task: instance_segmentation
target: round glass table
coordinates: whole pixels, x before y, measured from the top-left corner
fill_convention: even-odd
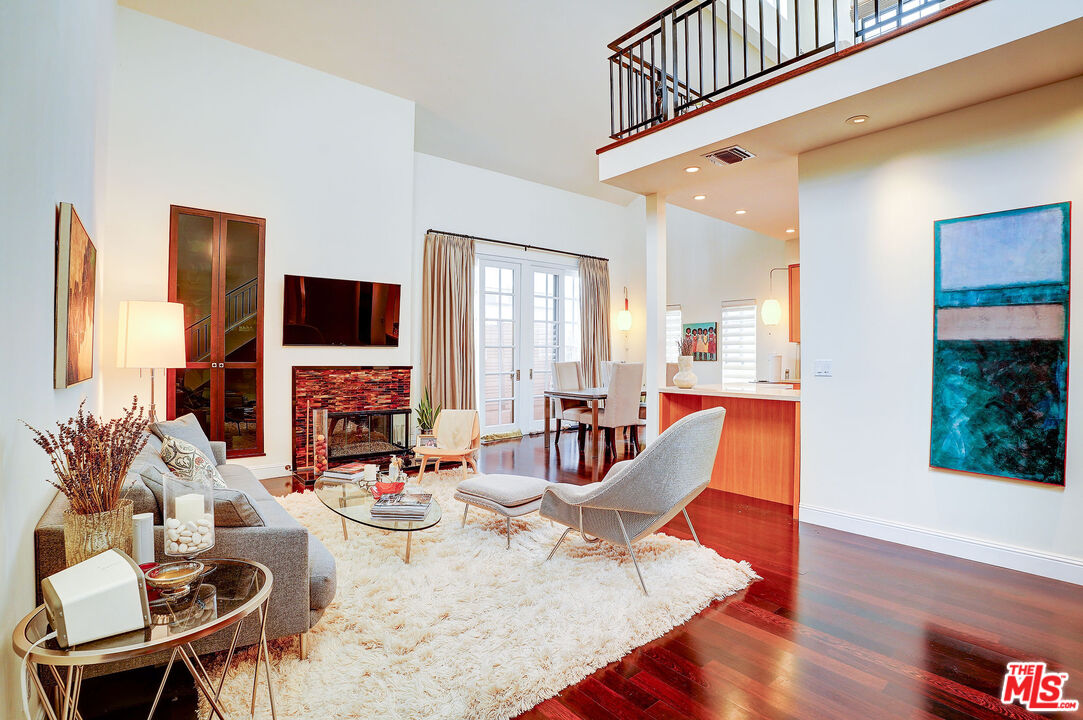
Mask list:
[[[323,504],[340,516],[344,538],[348,540],[347,520],[371,528],[406,533],[405,563],[410,562],[412,532],[430,528],[439,523],[443,511],[434,496],[426,516],[419,520],[399,520],[379,518],[373,518],[370,512],[375,500],[370,490],[361,486],[354,482],[328,479],[321,477],[315,482],[314,491]]]
[[[270,569],[257,562],[231,559],[203,559],[205,570],[189,592],[179,597],[150,601],[151,623],[149,627],[62,649],[54,638],[34,645],[50,632],[45,605],[38,606],[18,624],[13,633],[13,648],[18,656],[27,658],[40,700],[49,720],[68,720],[81,717],[77,709],[84,667],[135,658],[171,649],[171,654],[148,717],[153,717],[172,666],[179,658],[191,674],[199,691],[207,700],[214,714],[224,720],[226,716],[218,701],[235,652],[243,618],[258,613],[260,629],[252,699],[254,709],[261,660],[264,666],[272,714],[276,718],[265,626],[273,579]],[[234,625],[232,642],[216,688],[193,647],[192,642]],[[53,708],[38,673],[38,666],[48,667],[61,692],[59,707]],[[62,675],[60,666],[68,669]]]

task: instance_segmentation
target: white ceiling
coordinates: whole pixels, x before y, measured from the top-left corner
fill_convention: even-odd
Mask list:
[[[545,4],[504,0],[228,0],[119,0],[119,4],[255,49],[279,56],[417,102],[415,150],[613,202],[628,203],[634,195],[599,181],[595,149],[609,142],[607,44],[658,11],[665,0],[551,0]]]

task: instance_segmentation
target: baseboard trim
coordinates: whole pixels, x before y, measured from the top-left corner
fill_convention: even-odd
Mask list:
[[[800,521],[970,560],[1076,584],[1083,585],[1083,559],[994,542],[940,531],[908,524],[834,510],[802,503],[800,507]]]

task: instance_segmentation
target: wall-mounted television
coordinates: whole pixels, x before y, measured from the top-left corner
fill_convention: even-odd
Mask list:
[[[287,346],[399,346],[399,319],[401,286],[397,284],[301,276],[285,275],[283,326],[283,344]]]

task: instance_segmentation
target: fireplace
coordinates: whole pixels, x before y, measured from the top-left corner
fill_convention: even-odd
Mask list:
[[[412,448],[410,441],[410,422],[411,410],[407,408],[394,410],[380,410],[328,413],[327,452],[330,466],[346,462],[379,458],[406,453]]]
[[[383,463],[395,456],[407,453],[412,446],[412,419],[410,407],[410,367],[334,366],[293,366],[293,465],[295,472],[312,481],[316,450],[324,451],[324,447],[314,448],[313,438],[321,433],[314,433],[313,411],[324,411],[326,415],[327,462],[330,467],[356,461]]]

